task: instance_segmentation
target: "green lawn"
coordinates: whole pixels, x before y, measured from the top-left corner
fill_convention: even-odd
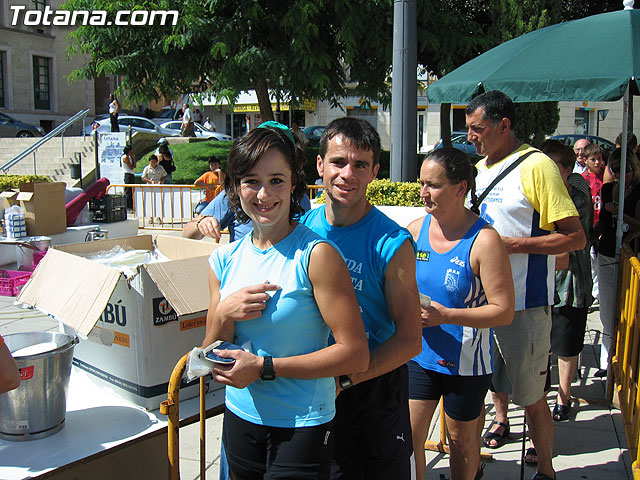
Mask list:
[[[199,142],[175,144],[170,146],[174,154],[174,161],[176,165],[176,170],[173,174],[172,182],[175,184],[193,184],[196,179],[205,172],[209,170],[208,161],[209,156],[214,155],[221,159],[223,170],[226,166],[226,158],[233,142],[217,141],[204,141]],[[141,172],[148,163],[149,156],[155,151],[155,147],[138,159],[138,163],[135,169],[136,173]]]

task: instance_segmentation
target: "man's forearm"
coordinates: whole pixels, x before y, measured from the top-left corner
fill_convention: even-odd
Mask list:
[[[555,255],[569,252],[584,248],[586,243],[586,239],[583,231],[566,234],[564,233],[554,233],[537,237],[527,237],[523,238],[511,237],[502,237],[502,239],[508,254],[518,253],[525,254]]]
[[[196,217],[186,224],[182,232],[182,237],[187,238],[199,240],[203,238],[203,235],[198,228],[197,222],[201,217]]]
[[[383,343],[371,353],[369,367],[365,372],[353,375],[351,380],[355,383],[360,383],[376,377],[380,376],[393,370],[404,364],[420,353],[421,349],[421,335],[414,338],[406,338],[400,333],[397,330],[388,340]]]

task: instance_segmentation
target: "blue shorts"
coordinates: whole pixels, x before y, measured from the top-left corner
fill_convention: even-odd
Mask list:
[[[413,360],[407,363],[409,374],[409,400],[432,400],[437,401],[442,397],[446,414],[451,418],[460,421],[469,421],[474,420],[480,415],[484,401],[492,379],[492,374],[477,376],[471,376],[449,375],[425,369]]]

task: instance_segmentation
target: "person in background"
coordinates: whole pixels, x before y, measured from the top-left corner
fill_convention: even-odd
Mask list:
[[[568,268],[557,270],[555,275],[556,301],[552,311],[551,352],[557,355],[559,383],[556,401],[552,414],[553,421],[567,421],[571,412],[571,385],[577,369],[578,356],[583,349],[588,310],[593,300],[592,291],[591,265],[589,253],[589,243],[584,248],[568,253]],[[579,214],[580,221],[585,232],[589,233],[593,226],[592,215],[591,190],[586,180],[581,176],[572,172],[575,161],[575,157],[570,147],[554,140],[547,140],[542,146],[541,150],[557,164],[565,186]],[[589,172],[594,162],[592,153],[599,149],[598,145],[591,144],[584,148]]]
[[[188,137],[195,137],[194,123],[193,119],[193,115],[189,107],[189,104],[185,103],[183,106],[182,123],[181,132],[181,136]]]
[[[154,155],[149,156],[149,164],[144,167],[142,174],[142,179],[145,183],[152,184],[163,184],[166,177],[167,177],[167,173],[163,167],[159,165],[158,158]]]
[[[596,371],[596,376],[601,377],[606,376],[610,358],[611,348],[614,342],[614,322],[617,278],[616,273],[616,236],[620,182],[620,175],[625,175],[625,189],[624,193],[623,222],[627,224],[630,232],[640,231],[640,164],[636,155],[632,149],[627,149],[626,170],[623,174],[620,170],[622,150],[618,147],[609,157],[608,165],[615,182],[605,183],[602,188],[602,207],[599,220],[595,227],[595,234],[599,235],[598,250],[598,280],[600,292],[600,317],[603,328],[600,356],[600,370]]]
[[[219,192],[223,186],[225,176],[221,169],[220,160],[215,156],[211,156],[208,161],[209,165],[209,171],[201,175],[194,183],[195,186],[205,189],[205,203],[201,202],[203,208],[211,201],[212,201]]]
[[[605,163],[601,147],[595,144],[590,144],[583,150],[586,157],[587,169],[582,175],[589,185],[591,194],[593,211],[593,221],[590,227],[592,231],[599,218],[602,203],[601,200],[601,192],[605,167]],[[592,295],[594,299],[593,305],[599,305],[599,291],[597,277],[597,245],[591,245],[590,251],[592,278]]]
[[[124,147],[121,161],[124,173],[124,184],[135,184],[135,168],[137,163],[136,158],[131,146],[128,145]],[[126,187],[125,192],[127,199],[127,209],[133,209],[133,187]]]
[[[214,132],[216,131],[216,127],[214,122],[212,121],[210,117],[206,117],[206,121],[203,126],[206,129],[210,131]]]
[[[15,362],[8,348],[5,343],[4,339],[0,335],[0,394],[10,391],[18,387],[20,383],[20,374]]]
[[[119,132],[118,118],[120,107],[118,100],[113,93],[109,95],[109,102],[108,109],[111,127],[111,132]]]
[[[422,305],[422,352],[408,363],[409,375],[409,402],[413,443],[416,465],[416,478],[423,479],[426,473],[424,447],[432,417],[442,397],[449,436],[451,480],[481,479],[480,439],[484,421],[484,400],[491,382],[493,343],[492,327],[512,323],[515,301],[509,259],[499,235],[488,223],[466,208],[464,204],[468,192],[474,197],[476,170],[465,153],[450,147],[428,153],[420,169],[420,193],[427,215],[412,222],[408,228],[417,244],[416,275],[419,291],[431,298],[430,306]]]
[[[302,150],[304,151],[309,143],[309,139],[303,130],[301,130],[297,122],[293,121],[292,124],[292,132],[294,136],[297,140]]]
[[[194,114],[194,122],[202,125],[203,121],[203,115],[199,108],[196,108]]]
[[[173,151],[169,145],[167,138],[163,137],[157,141],[157,146],[154,152],[155,155],[158,156],[160,152],[159,147],[163,144],[167,145],[167,147],[172,158],[174,157]]]
[[[502,92],[494,90],[477,96],[466,106],[465,115],[469,141],[473,143],[479,155],[485,156],[476,165],[479,171],[476,181],[478,195],[488,194],[479,206],[481,214],[500,234],[510,259],[516,297],[516,311],[512,324],[494,328],[496,344],[492,395],[496,413],[493,422],[484,436],[484,445],[490,448],[498,448],[509,434],[508,409],[510,391],[515,404],[524,407],[531,435],[537,449],[539,461],[534,480],[554,480],[555,474],[552,463],[553,441],[553,423],[545,395],[551,327],[551,308],[553,304],[555,255],[584,247],[586,240],[577,212],[562,181],[557,167],[550,158],[518,139],[514,131],[516,124],[515,106],[511,99]],[[500,182],[495,188],[487,189],[497,178]],[[500,175],[510,167],[514,168],[500,180]]]
[[[336,444],[331,479],[365,480],[388,479],[403,480],[411,478],[411,458],[413,451],[408,401],[408,372],[406,363],[421,351],[421,330],[420,305],[415,276],[415,251],[411,234],[370,204],[366,197],[367,185],[376,178],[380,165],[380,136],[368,121],[349,117],[333,120],[322,133],[316,169],[324,181],[326,204],[306,213],[301,222],[323,237],[335,242],[344,256],[350,271],[368,337],[371,360],[366,373],[355,372],[338,380],[339,393],[336,403],[335,434]]]
[[[226,193],[223,189],[211,202],[206,205],[202,211],[183,227],[182,237],[199,240],[205,237],[209,237],[219,241],[221,238],[221,233],[224,229],[228,229],[229,233],[229,243],[233,242],[243,237],[252,231],[252,226],[251,222],[240,222],[230,207]],[[311,209],[310,198],[305,194],[301,200],[300,205],[305,212]]]
[[[638,147],[638,143],[636,135],[632,132],[630,130],[627,134],[627,148],[631,150],[637,154]],[[605,169],[603,179],[603,183],[611,183],[615,181],[615,180],[608,166],[608,159],[607,161],[607,166]],[[622,132],[616,137],[615,144],[615,148],[621,148],[622,144],[623,132]]]
[[[172,175],[176,168],[175,164],[173,160],[173,156],[171,151],[166,143],[161,143],[158,148],[158,153],[157,155],[159,163],[164,169],[166,171],[167,175],[163,183],[166,184],[172,184]]]
[[[301,211],[299,204],[305,189],[301,158],[288,129],[257,128],[237,140],[228,155],[226,189],[232,209],[241,220],[251,219],[253,233],[234,243],[222,246],[211,253],[209,279],[211,298],[203,347],[220,339],[245,346],[248,350],[212,350],[219,357],[233,360],[231,364],[213,368],[213,379],[226,385],[224,422],[222,440],[233,479],[283,478],[294,479],[328,479],[335,438],[333,423],[335,412],[336,384],[333,377],[367,369],[369,357],[364,329],[347,267],[334,244],[293,220]],[[269,280],[256,285],[256,278]]]
[[[582,174],[587,168],[586,163],[586,158],[584,154],[584,150],[591,142],[587,139],[580,139],[575,142],[573,149],[576,155],[576,159],[575,164],[573,170],[574,173]]]

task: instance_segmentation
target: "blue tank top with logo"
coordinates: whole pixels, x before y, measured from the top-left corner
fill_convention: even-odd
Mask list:
[[[427,214],[423,222],[417,243],[416,266],[416,276],[419,291],[447,308],[474,308],[488,303],[480,281],[473,273],[469,261],[471,248],[481,229],[488,223],[484,219],[478,219],[457,244],[446,253],[436,253],[431,247],[428,234],[432,216]],[[451,375],[472,376],[486,375],[492,373],[493,357],[493,337],[491,328],[476,328],[457,325],[445,324],[422,329],[422,352],[413,359],[425,369]]]

